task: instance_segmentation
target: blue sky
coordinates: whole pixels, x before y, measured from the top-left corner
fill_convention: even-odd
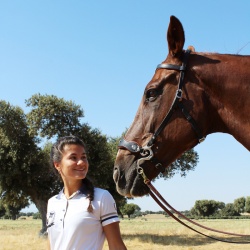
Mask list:
[[[83,122],[89,123],[93,128],[97,128],[109,136],[119,136],[132,122],[146,85],[153,75],[156,65],[164,60],[167,54],[166,34],[170,15],[175,15],[183,24],[186,37],[185,47],[192,44],[197,51],[212,52],[250,54],[250,0],[238,1],[213,0],[209,1],[194,1],[188,4],[184,1],[150,0],[140,1],[131,0],[123,1],[82,1],[78,0],[70,1],[60,0],[13,1],[0,1],[0,82],[1,86],[0,99],[7,101],[14,105],[18,105],[26,111],[25,100],[37,93],[55,95],[66,100],[72,100],[84,109],[85,115]],[[249,152],[229,135],[215,134],[208,137],[205,142],[195,148],[199,155],[199,163],[195,171],[191,173],[185,178],[175,177],[169,181],[157,180],[155,185],[167,200],[179,210],[190,209],[197,199],[212,199],[228,203],[241,196],[250,196],[249,187],[250,168],[249,163],[250,157]],[[143,210],[160,210],[157,204],[149,197],[133,199]]]

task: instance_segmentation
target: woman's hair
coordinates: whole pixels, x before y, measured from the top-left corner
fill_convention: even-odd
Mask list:
[[[67,136],[59,138],[56,143],[54,143],[51,149],[50,158],[51,164],[54,170],[54,162],[60,162],[62,159],[63,152],[65,145],[79,145],[83,147],[84,147],[85,151],[87,151],[85,143],[79,138],[75,136],[71,135],[72,136]],[[94,188],[93,184],[89,179],[85,177],[82,181],[84,184],[87,191],[87,197],[89,200],[88,212],[92,212],[93,211],[92,202],[94,199]]]

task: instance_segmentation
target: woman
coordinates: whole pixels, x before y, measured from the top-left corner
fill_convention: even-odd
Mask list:
[[[98,250],[102,248],[106,237],[110,250],[127,250],[121,238],[119,224],[119,220],[114,199],[108,191],[94,187],[90,180],[86,178],[89,166],[86,152],[86,148],[82,140],[74,136],[68,136],[59,139],[53,146],[51,150],[51,162],[62,178],[64,185],[63,190],[57,195],[49,199],[47,213],[47,227],[50,250]]]

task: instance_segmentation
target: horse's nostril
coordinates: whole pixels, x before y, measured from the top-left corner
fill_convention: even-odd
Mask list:
[[[115,182],[117,182],[119,178],[119,171],[117,167],[115,167],[113,171],[113,178]]]

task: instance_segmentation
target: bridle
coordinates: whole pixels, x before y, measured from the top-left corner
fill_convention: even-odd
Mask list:
[[[173,114],[177,107],[180,109],[184,116],[191,125],[195,132],[199,143],[205,140],[205,138],[202,134],[196,122],[184,106],[182,100],[182,89],[184,85],[184,75],[186,68],[188,57],[191,51],[187,49],[184,53],[184,57],[182,65],[169,64],[163,63],[158,65],[156,69],[161,69],[176,70],[181,72],[179,78],[177,91],[171,106],[168,112],[157,129],[152,136],[148,142],[145,146],[141,146],[137,143],[133,141],[128,141],[124,138],[120,140],[118,148],[124,148],[133,153],[139,153],[143,157],[138,159],[137,163],[139,173],[141,169],[140,165],[141,161],[149,160],[154,163],[156,168],[161,172],[165,172],[165,167],[162,166],[162,163],[159,162],[154,155],[152,148],[157,138],[169,122]]]
[[[156,69],[161,69],[176,70],[180,72],[177,91],[171,106],[168,112],[157,129],[152,136],[145,146],[141,146],[137,143],[133,141],[128,141],[124,139],[126,138],[121,139],[118,145],[118,148],[124,148],[133,153],[140,153],[141,157],[137,161],[137,172],[141,175],[143,179],[145,184],[149,187],[149,194],[167,214],[183,225],[199,234],[207,237],[211,239],[223,242],[229,243],[246,244],[250,244],[250,241],[229,241],[225,239],[217,238],[203,233],[192,227],[184,222],[174,215],[175,213],[182,218],[195,225],[204,229],[219,233],[230,235],[239,236],[250,236],[250,235],[247,235],[231,233],[218,230],[203,226],[200,224],[191,220],[173,208],[160,194],[155,188],[147,177],[142,167],[140,162],[149,160],[154,163],[156,168],[161,172],[165,172],[165,169],[159,161],[154,157],[154,153],[151,147],[155,144],[156,139],[169,122],[173,114],[177,107],[180,109],[184,116],[191,125],[196,134],[199,144],[205,140],[205,136],[203,136],[196,122],[186,109],[183,104],[182,99],[182,89],[184,85],[184,74],[186,69],[188,57],[191,51],[187,49],[184,53],[184,57],[182,65],[167,64],[163,63],[158,65]]]

